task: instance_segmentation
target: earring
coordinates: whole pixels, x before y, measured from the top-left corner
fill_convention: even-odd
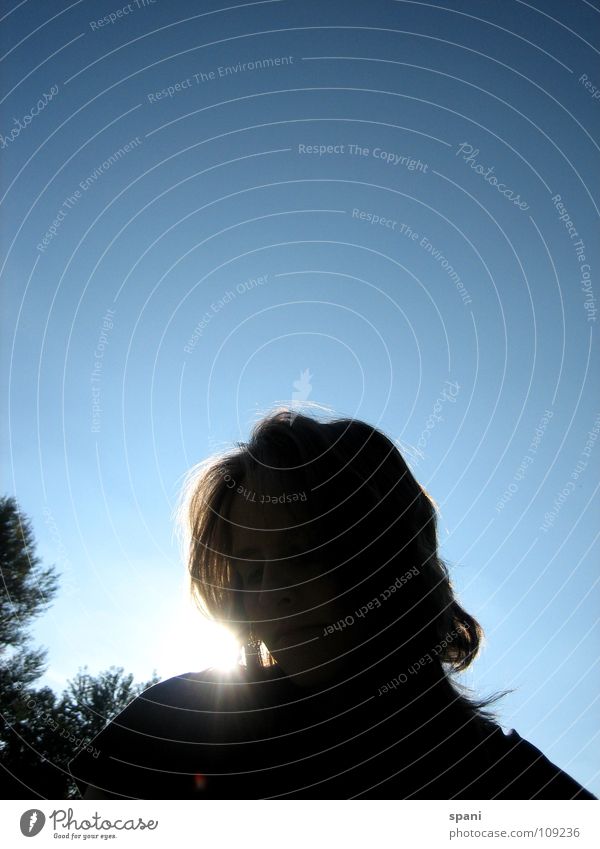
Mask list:
[[[251,622],[249,630],[248,639],[245,645],[245,651],[246,665],[247,669],[256,669],[262,667],[261,652],[261,641],[255,634],[253,625]]]

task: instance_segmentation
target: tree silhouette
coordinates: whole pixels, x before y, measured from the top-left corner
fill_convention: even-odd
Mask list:
[[[94,736],[139,693],[159,680],[155,674],[149,682],[134,684],[133,676],[114,666],[94,677],[84,668],[70,681],[60,697],[49,687],[36,688],[32,685],[44,674],[46,666],[46,650],[32,647],[29,629],[34,619],[46,610],[58,591],[58,580],[54,567],[43,567],[35,552],[34,536],[29,520],[21,514],[14,497],[0,497],[0,798],[71,798],[79,795],[68,769],[68,763],[80,747],[91,745]]]
[[[88,746],[93,752],[93,739],[113,717],[140,693],[159,680],[156,676],[144,683],[134,684],[132,673],[126,674],[122,668],[112,667],[95,677],[81,669],[59,697],[48,686],[38,690],[17,687],[19,693],[10,706],[12,721],[7,724],[3,748],[0,754],[0,763],[4,768],[4,797],[27,798],[32,796],[44,798],[71,798],[79,795],[68,769],[68,764],[78,749]]]
[[[0,497],[0,662],[3,673],[9,657],[19,650],[19,660],[18,677],[24,683],[32,683],[45,671],[45,650],[28,648],[30,638],[29,629],[34,619],[42,613],[52,601],[58,589],[58,579],[54,566],[43,567],[35,552],[35,542],[30,522],[19,510],[16,500],[11,497]]]
[[[33,691],[31,686],[45,671],[46,653],[44,649],[31,647],[29,630],[33,620],[47,608],[57,592],[58,582],[54,567],[43,567],[35,552],[35,542],[30,522],[19,510],[16,500],[11,497],[0,497],[0,713],[2,717],[0,732],[0,765],[6,768],[2,770],[3,785],[7,782],[6,765],[11,759],[11,750],[15,742],[15,729],[19,724],[19,715],[23,713],[22,699]],[[49,706],[54,698],[53,692],[47,688],[37,694],[39,703]],[[22,740],[20,745],[26,756],[29,750]],[[34,738],[28,744],[36,746]]]

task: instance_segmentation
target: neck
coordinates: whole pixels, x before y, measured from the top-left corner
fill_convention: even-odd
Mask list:
[[[292,696],[317,709],[321,706],[325,709],[345,709],[362,704],[369,705],[378,713],[387,714],[401,711],[404,716],[413,715],[417,717],[442,715],[447,716],[467,715],[473,713],[465,699],[458,695],[440,664],[433,664],[408,672],[399,672],[396,664],[386,664],[378,663],[365,670],[352,670],[341,676],[329,678],[318,683],[310,683],[301,676],[287,676],[280,667],[272,673],[275,677],[284,678]]]

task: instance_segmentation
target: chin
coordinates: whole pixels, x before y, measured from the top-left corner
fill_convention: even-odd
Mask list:
[[[326,662],[330,659],[316,654],[308,657],[306,652],[296,654],[293,649],[285,650],[274,649],[272,654],[277,663],[285,674],[299,687],[311,687],[331,684],[340,673],[339,665],[334,662]]]

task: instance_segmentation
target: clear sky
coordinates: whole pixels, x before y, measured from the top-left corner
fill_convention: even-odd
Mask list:
[[[600,411],[597,332],[600,72],[598,68],[600,13],[588,0],[485,3],[465,0],[451,2],[275,0],[229,5],[217,1],[51,2],[19,4],[3,18],[1,110],[2,492],[14,495],[33,522],[41,556],[63,573],[61,593],[34,633],[50,652],[46,681],[57,689],[85,663],[93,673],[114,663],[141,677],[200,669],[215,661],[215,637],[186,608],[184,568],[173,529],[173,514],[185,470],[213,451],[246,438],[256,417],[277,403],[308,400],[379,426],[406,450],[415,473],[440,506],[441,544],[461,599],[486,628],[487,646],[465,681],[482,694],[511,687],[500,718],[595,792],[600,793],[598,717],[598,489]]]

